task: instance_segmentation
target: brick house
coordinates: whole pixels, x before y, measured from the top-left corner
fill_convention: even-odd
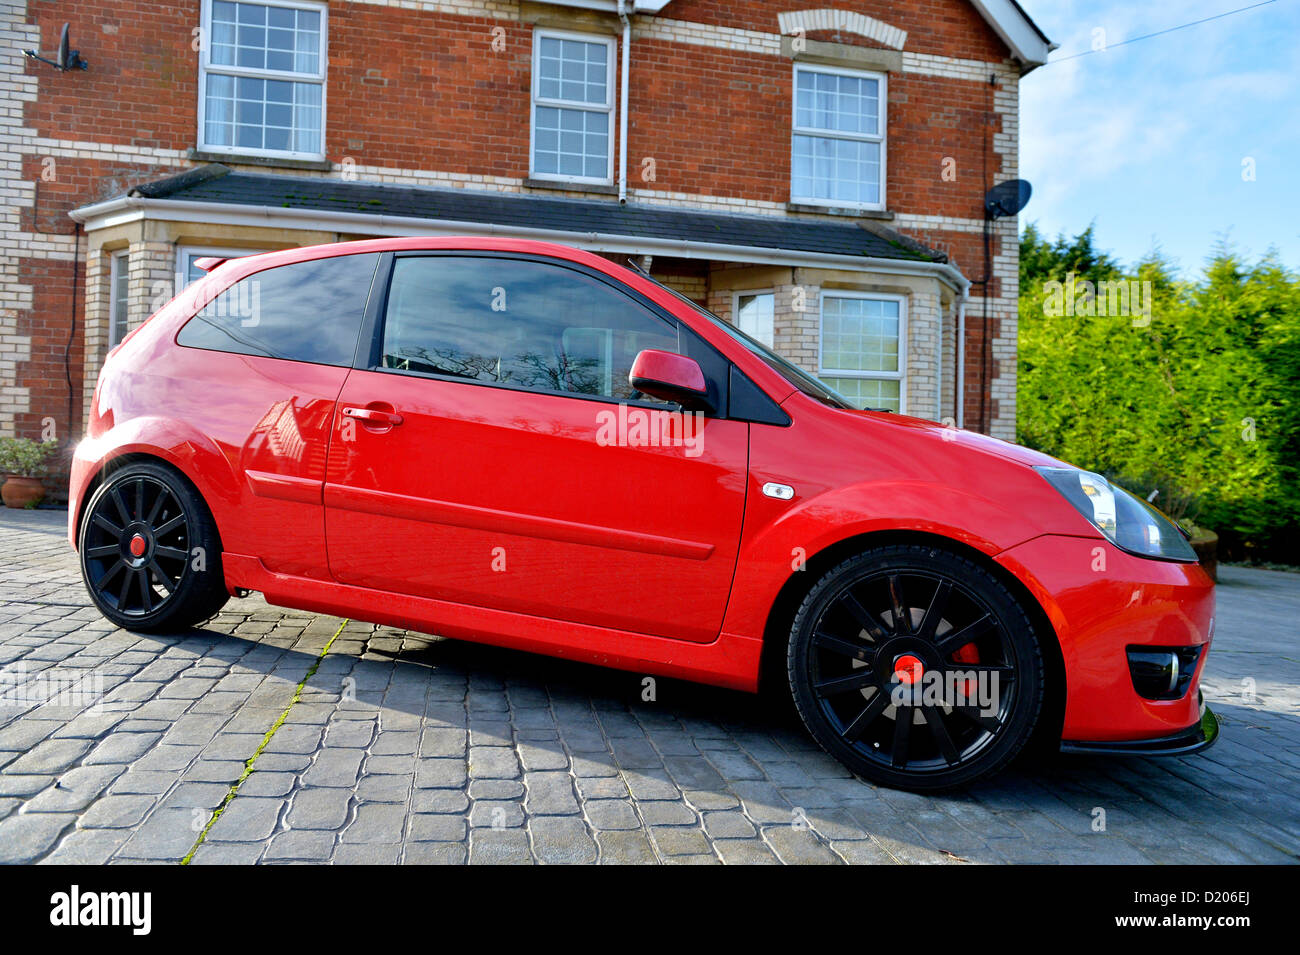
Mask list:
[[[198,273],[194,259],[372,236],[489,233],[551,239],[649,266],[652,274],[761,338],[859,403],[1014,436],[1018,233],[1014,216],[986,223],[982,198],[988,186],[1017,177],[1019,77],[1044,61],[1052,46],[1013,0],[836,0],[833,8],[802,0],[188,0],[106,0],[93,6],[58,0],[0,0],[0,65],[7,104],[0,114],[0,187],[6,198],[0,237],[0,433],[76,439],[106,350]],[[62,72],[22,55],[25,49],[53,50],[64,21],[90,69]]]

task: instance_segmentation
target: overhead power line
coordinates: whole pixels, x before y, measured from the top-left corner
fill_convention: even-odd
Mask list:
[[[1093,49],[1048,61],[1047,65],[1063,62],[1077,58],[1107,51],[1119,47],[1171,33],[1209,22],[1221,19],[1277,2],[1277,0],[1264,0],[1256,3],[1151,33],[1127,39],[1117,43],[1107,45],[1101,49]]]

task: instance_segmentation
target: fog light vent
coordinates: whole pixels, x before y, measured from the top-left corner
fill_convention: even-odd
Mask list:
[[[1184,647],[1131,646],[1127,648],[1128,663],[1134,687],[1138,694],[1147,699],[1164,701],[1180,699],[1185,695],[1191,682],[1202,649],[1200,645]]]

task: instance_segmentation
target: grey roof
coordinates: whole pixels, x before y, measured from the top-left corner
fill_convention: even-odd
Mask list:
[[[328,178],[236,172],[221,164],[211,164],[132,188],[128,194],[147,198],[259,206],[289,210],[305,209],[498,225],[507,231],[510,227],[662,239],[835,255],[946,262],[948,257],[878,223],[848,219],[843,222],[775,216],[727,214],[658,205],[554,197],[481,190],[399,186]]]

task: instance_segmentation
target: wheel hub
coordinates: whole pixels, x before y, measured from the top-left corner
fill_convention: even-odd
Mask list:
[[[925,672],[924,662],[917,656],[910,653],[898,654],[893,663],[893,680],[908,685],[913,685],[920,681]]]
[[[133,521],[125,527],[119,540],[122,559],[128,566],[136,568],[145,566],[152,559],[155,543],[155,538],[149,526],[143,521]]]

